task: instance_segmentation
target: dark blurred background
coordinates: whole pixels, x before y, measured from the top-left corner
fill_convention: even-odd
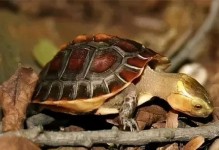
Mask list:
[[[76,36],[80,34],[87,34],[106,33],[136,40],[172,59],[181,51],[183,51],[183,46],[192,39],[197,30],[203,23],[209,13],[211,4],[211,0],[123,0],[0,0],[0,84],[11,76],[19,65],[31,66],[37,73],[43,65],[39,59],[45,55],[55,55],[47,49],[51,48],[58,49],[62,44],[70,41]],[[211,30],[210,34],[206,35],[204,40],[191,50],[188,56],[181,61],[173,71],[177,71],[186,63],[197,63],[207,71],[207,80],[219,71],[217,63],[218,63],[219,54],[217,41],[219,36],[219,22],[216,18],[216,24]],[[51,58],[43,58],[44,63]]]

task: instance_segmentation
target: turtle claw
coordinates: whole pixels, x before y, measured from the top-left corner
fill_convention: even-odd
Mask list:
[[[135,131],[139,131],[139,128],[136,121],[135,120],[131,118],[132,119],[122,119],[123,130],[126,130],[128,126],[128,128],[129,128],[131,132]]]

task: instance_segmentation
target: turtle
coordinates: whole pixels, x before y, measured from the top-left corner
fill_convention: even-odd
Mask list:
[[[50,62],[47,63],[40,73],[38,82],[34,93],[32,102],[54,111],[76,115],[81,115],[91,113],[96,115],[119,114],[119,119],[124,128],[128,127],[132,129],[137,126],[135,121],[132,117],[136,107],[151,100],[154,97],[158,97],[164,100],[175,110],[194,117],[207,117],[212,113],[213,107],[208,94],[204,87],[191,77],[185,74],[179,73],[168,73],[164,70],[171,64],[168,58],[156,52],[133,40],[106,34],[100,33],[95,35],[80,35],[70,42],[61,47],[61,49]]]

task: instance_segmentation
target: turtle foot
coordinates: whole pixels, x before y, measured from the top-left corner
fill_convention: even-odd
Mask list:
[[[124,91],[123,93],[124,95],[124,100],[122,105],[120,109],[119,116],[120,122],[123,127],[123,131],[124,130],[128,127],[130,130],[131,131],[139,130],[138,126],[136,122],[132,117],[137,105],[137,93],[136,88],[134,84],[130,84]]]
[[[122,120],[121,118],[121,123],[123,126],[123,130],[127,130],[125,129],[129,128],[131,132],[135,131],[139,131],[139,128],[136,121],[132,118],[123,118]]]

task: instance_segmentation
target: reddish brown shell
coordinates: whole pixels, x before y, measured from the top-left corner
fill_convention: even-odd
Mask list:
[[[93,36],[89,36],[81,35],[77,37],[69,44],[63,46],[61,51],[44,67],[40,74],[40,78],[34,95],[34,102],[53,106],[54,107],[71,107],[67,109],[75,109],[81,106],[77,105],[88,105],[80,102],[89,102],[90,107],[98,108],[105,100],[113,96],[122,90],[142,74],[144,69],[149,62],[157,62],[162,56],[151,50],[145,47],[141,44],[131,40],[119,38],[119,37],[103,34],[98,34]],[[69,105],[75,102],[77,106],[71,106]],[[82,111],[91,111],[90,110],[79,110]],[[60,106],[65,104],[65,106]]]

